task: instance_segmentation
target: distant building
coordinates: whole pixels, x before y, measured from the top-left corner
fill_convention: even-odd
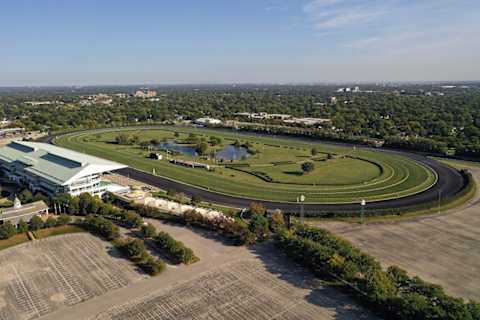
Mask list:
[[[283,121],[286,123],[295,124],[300,124],[308,126],[312,126],[314,125],[327,123],[331,123],[331,119],[323,118],[293,118],[289,119]]]
[[[20,134],[24,132],[24,128],[2,128],[4,129],[0,129],[0,137],[4,137],[9,135],[13,135]]]
[[[157,92],[153,90],[139,90],[135,92],[134,97],[139,98],[152,98],[157,96]]]
[[[22,220],[28,222],[32,218],[39,215],[48,214],[48,207],[43,201],[39,201],[27,204],[22,205],[17,197],[15,197],[14,206],[9,208],[0,209],[0,226],[8,221],[16,226]]]
[[[101,196],[106,190],[108,184],[100,180],[103,173],[125,168],[126,166],[118,163],[87,155],[49,144],[43,143],[20,141],[14,141],[0,149],[0,170],[12,181],[23,184],[29,187],[33,192],[40,191],[50,196],[54,196],[59,193],[67,193],[73,196],[77,196],[83,192]]]
[[[204,118],[199,118],[195,120],[194,121],[195,124],[202,125],[218,125],[222,123],[222,121],[221,120],[207,117],[202,117]]]
[[[332,105],[337,104],[338,101],[336,97],[335,96],[331,96],[333,97],[330,97],[330,104]]]

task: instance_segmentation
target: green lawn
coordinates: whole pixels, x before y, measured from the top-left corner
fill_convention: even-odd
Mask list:
[[[203,129],[168,127],[151,129],[130,128],[118,129],[106,129],[65,135],[55,139],[58,145],[123,163],[150,173],[155,169],[155,174],[218,192],[257,199],[281,201],[295,201],[299,194],[304,194],[310,203],[335,203],[356,202],[363,198],[370,201],[406,196],[426,190],[436,181],[436,177],[430,169],[416,162],[401,156],[380,152],[369,151],[361,148],[356,149],[284,138],[257,136]],[[220,149],[238,139],[242,144],[249,143],[257,153],[244,160],[219,162],[211,159],[181,155],[174,158],[207,163],[215,169],[210,171],[188,168],[172,164],[165,160],[151,160],[147,158],[150,151],[144,150],[139,145],[118,145],[114,143],[116,136],[121,132],[138,136],[142,142],[150,139],[184,141],[191,132],[208,140],[212,136],[223,138],[223,145],[208,148],[213,149]],[[314,161],[316,170],[308,174],[300,174],[300,164],[305,161]],[[272,178],[273,183],[259,177],[258,172]],[[320,153],[312,158],[311,150],[314,146]],[[333,155],[333,159],[321,161],[329,153]],[[174,136],[175,131],[180,132],[179,136]]]
[[[0,240],[0,250],[1,250],[17,245],[30,241],[29,240],[26,234],[27,233],[22,233],[20,234],[14,235],[14,236],[8,239],[4,240]]]
[[[33,232],[35,236],[36,239],[40,239],[49,237],[73,233],[86,232],[84,229],[77,226],[71,225],[64,225],[66,226],[62,226],[44,229],[38,230]]]

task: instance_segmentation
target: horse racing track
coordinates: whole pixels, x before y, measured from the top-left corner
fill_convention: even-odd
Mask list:
[[[111,245],[88,234],[81,234],[59,236],[32,242],[1,251],[0,256],[0,320],[21,319],[34,319],[45,315],[66,306],[71,306],[113,290],[126,286],[145,277],[136,271],[133,265],[121,258],[116,257],[117,253]]]

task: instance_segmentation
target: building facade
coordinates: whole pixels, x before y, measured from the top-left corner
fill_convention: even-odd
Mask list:
[[[43,143],[20,141],[14,141],[0,149],[0,170],[8,179],[17,183],[26,185],[32,192],[40,191],[50,196],[54,196],[59,193],[67,193],[73,196],[77,196],[84,192],[100,196],[106,192],[108,184],[101,180],[102,174],[127,167],[118,163],[87,155],[49,144]]]

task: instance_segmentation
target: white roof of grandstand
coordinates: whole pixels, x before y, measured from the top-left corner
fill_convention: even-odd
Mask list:
[[[8,163],[18,164],[26,171],[46,179],[56,184],[66,185],[76,180],[89,175],[116,170],[127,167],[125,165],[114,162],[67,149],[53,145],[44,143],[21,141],[14,141],[0,149],[0,159]]]

